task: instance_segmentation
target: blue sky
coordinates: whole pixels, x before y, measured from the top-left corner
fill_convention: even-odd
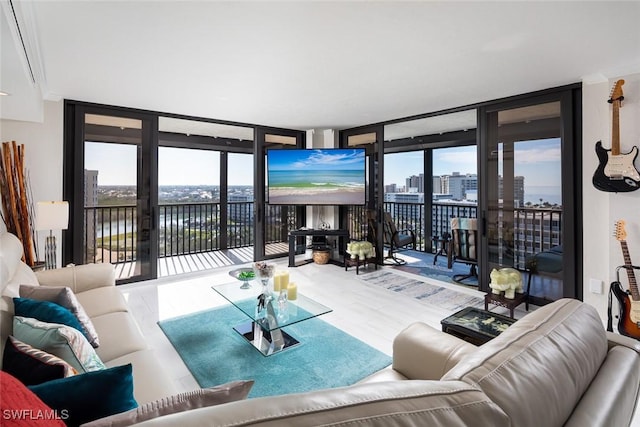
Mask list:
[[[516,143],[515,162],[515,174],[525,176],[525,185],[530,186],[559,186],[561,182],[561,170],[560,163],[561,155],[559,138],[533,141],[524,141]],[[435,175],[443,175],[455,172],[477,174],[477,152],[475,146],[467,146],[434,150],[433,167]],[[403,186],[407,177],[422,174],[423,164],[423,157],[422,152],[410,152],[389,155],[385,156],[385,166],[384,185],[395,184]]]
[[[219,156],[216,152],[168,148],[162,147],[159,151],[159,185],[219,185]],[[560,143],[558,139],[550,139],[527,142],[519,142],[516,147],[516,175],[524,175],[526,186],[559,186],[561,179],[560,156]],[[134,185],[136,177],[136,147],[131,145],[92,143],[86,143],[85,162],[86,168],[99,170],[99,185]],[[476,173],[476,146],[434,150],[434,175],[450,174],[454,172],[467,173]],[[421,151],[389,155],[385,156],[385,184],[395,183],[402,186],[408,176],[421,174],[423,159]],[[232,154],[229,158],[231,174],[229,185],[253,185],[253,164],[250,155]],[[329,157],[317,156],[315,162],[328,161]]]
[[[271,150],[267,152],[269,170],[363,170],[365,166],[365,156],[364,150],[350,149],[324,149],[320,150]]]

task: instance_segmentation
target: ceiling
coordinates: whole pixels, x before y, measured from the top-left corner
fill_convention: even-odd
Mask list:
[[[12,95],[0,97],[1,118],[42,121],[43,100],[70,99],[248,123],[298,129],[341,129],[436,111],[582,81],[601,81],[640,71],[640,2],[540,2],[355,1],[351,2],[309,1],[284,2],[86,1],[36,1],[2,0],[2,61],[0,89]],[[15,11],[25,47],[21,45],[10,14]],[[26,51],[35,82],[31,80],[22,51]]]

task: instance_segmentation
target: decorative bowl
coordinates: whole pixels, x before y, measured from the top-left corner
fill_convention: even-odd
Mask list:
[[[256,278],[255,274],[254,269],[249,267],[250,268],[241,268],[235,269],[229,272],[229,275],[233,277],[238,280],[242,281],[244,283],[239,287],[242,289],[247,289],[251,287],[250,281]]]

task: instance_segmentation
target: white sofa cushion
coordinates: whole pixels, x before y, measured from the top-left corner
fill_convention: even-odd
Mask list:
[[[92,318],[106,314],[116,312],[127,312],[128,308],[127,304],[121,292],[114,286],[102,287],[84,291],[76,294],[78,300],[90,318]]]
[[[132,352],[147,349],[148,346],[134,318],[130,313],[122,312],[114,312],[92,318],[95,327],[101,339],[101,346],[95,350],[101,359],[106,362]]]

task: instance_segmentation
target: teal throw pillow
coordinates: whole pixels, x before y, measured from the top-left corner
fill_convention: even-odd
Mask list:
[[[33,318],[43,322],[60,324],[74,328],[84,334],[84,328],[76,316],[68,309],[60,305],[53,302],[37,300],[26,298],[17,298],[13,298],[15,315],[28,318]]]
[[[103,370],[89,372],[28,387],[46,404],[54,410],[64,411],[67,416],[65,423],[69,426],[75,426],[118,413],[124,412],[139,407],[133,395],[133,386],[132,365],[128,364]]]

